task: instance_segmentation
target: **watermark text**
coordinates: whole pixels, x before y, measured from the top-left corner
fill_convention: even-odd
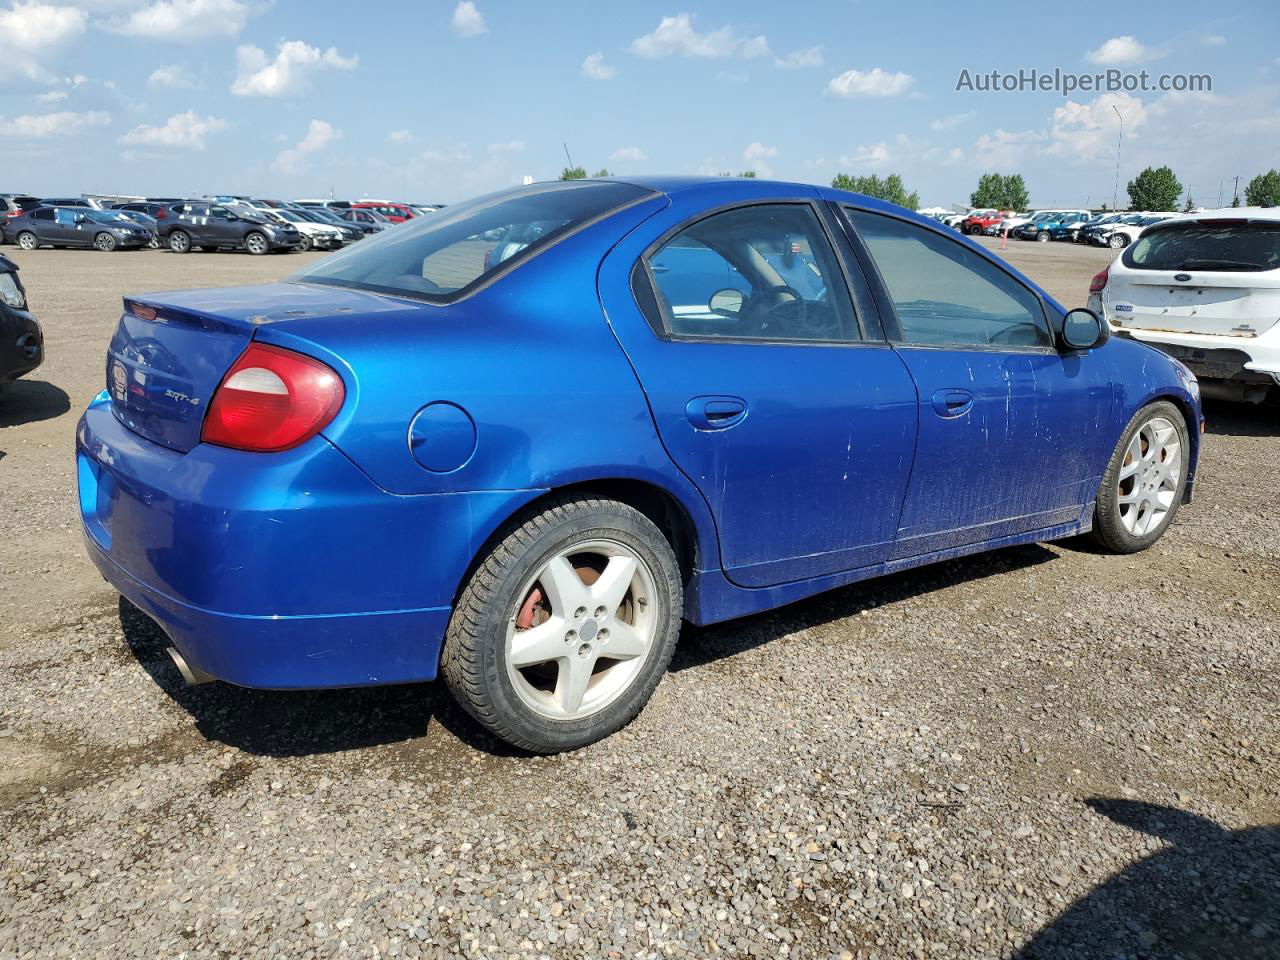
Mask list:
[[[1056,68],[1050,71],[1024,67],[1012,72],[996,70],[974,72],[964,67],[957,78],[955,90],[974,92],[1053,92],[1068,96],[1075,92],[1115,93],[1168,92],[1213,92],[1212,75],[1180,73],[1153,74],[1146,70],[1130,72],[1113,68],[1093,73],[1073,73]]]

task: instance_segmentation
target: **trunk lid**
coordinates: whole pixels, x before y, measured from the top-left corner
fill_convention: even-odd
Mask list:
[[[279,283],[266,285],[173,292],[125,298],[125,308],[106,354],[106,385],[114,413],[125,426],[152,441],[184,453],[199,443],[206,407],[225,374],[253,338],[258,326],[321,316],[352,321],[353,315],[413,309],[404,301],[350,289]]]
[[[1257,337],[1280,321],[1280,278],[1275,272],[1265,273],[1186,271],[1126,271],[1113,271],[1106,292],[1113,324],[1120,328],[1222,336],[1249,339]],[[1187,276],[1189,280],[1176,280],[1175,276]]]

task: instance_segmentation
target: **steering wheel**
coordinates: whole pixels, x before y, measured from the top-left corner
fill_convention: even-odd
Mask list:
[[[750,335],[761,338],[771,338],[783,335],[794,320],[796,312],[803,313],[805,306],[803,298],[797,290],[789,285],[784,284],[768,288],[752,295],[742,310],[744,330]]]

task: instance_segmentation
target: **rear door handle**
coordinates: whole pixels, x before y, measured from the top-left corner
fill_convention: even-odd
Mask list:
[[[697,430],[719,430],[734,426],[745,418],[747,410],[747,403],[740,398],[729,396],[702,396],[691,399],[686,406],[686,416]]]
[[[932,399],[932,405],[936,413],[943,418],[953,418],[960,417],[971,409],[974,398],[972,393],[966,390],[954,388],[945,388],[934,392]]]

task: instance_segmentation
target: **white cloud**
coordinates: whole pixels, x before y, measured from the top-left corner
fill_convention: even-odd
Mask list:
[[[604,80],[612,79],[617,73],[616,68],[605,63],[603,52],[593,52],[584,59],[581,68],[582,75],[593,79]]]
[[[627,146],[614,151],[609,157],[609,161],[615,164],[642,163],[647,161],[647,156],[638,146]]]
[[[861,145],[856,148],[851,156],[840,156],[840,162],[842,166],[866,168],[883,168],[892,161],[891,153],[887,143],[882,141],[871,145]]]
[[[1130,34],[1109,39],[1098,48],[1086,54],[1086,60],[1099,65],[1116,65],[1136,63],[1149,58],[1153,53]]]
[[[387,138],[390,143],[397,144],[406,144],[412,142],[414,137],[411,131],[407,129],[390,131]]]
[[[343,134],[326,121],[314,119],[310,123],[307,134],[296,144],[278,154],[273,164],[275,170],[288,175],[296,175],[304,172],[309,168],[311,160],[317,155],[326,151],[331,144],[341,139]]]
[[[493,143],[488,146],[488,152],[493,155],[511,154],[524,152],[526,144],[522,140],[513,140],[512,141]]]
[[[1122,114],[1126,138],[1138,132],[1147,120],[1145,104],[1139,98],[1123,93],[1110,93],[1101,95],[1083,104],[1070,100],[1054,110],[1049,133],[1050,141],[1044,150],[1047,154],[1066,157],[1079,162],[1088,162],[1111,156],[1116,146],[1121,120],[1117,113]]]
[[[295,40],[279,43],[275,60],[270,60],[262,49],[250,44],[237,48],[237,77],[230,89],[235,95],[275,97],[293,94],[305,90],[312,74],[325,69],[352,70],[358,65],[358,56],[344,57],[333,46],[323,51],[302,41]]]
[[[825,61],[822,46],[814,46],[808,48],[797,50],[775,59],[775,63],[778,67],[786,69],[796,69],[820,67],[824,65]]]
[[[39,102],[48,103],[54,103],[66,100],[69,94],[64,90],[53,90],[48,92],[40,94],[36,98]]]
[[[117,29],[120,33],[158,40],[171,40],[196,43],[206,41],[211,37],[235,36],[242,30],[251,12],[249,5],[241,0],[157,0],[132,13]]]
[[[831,93],[845,98],[871,97],[888,97],[901,95],[907,92],[913,83],[913,78],[905,73],[889,73],[877,67],[869,71],[849,70],[833,78],[830,82],[828,88]]]
[[[483,17],[472,0],[460,0],[454,10],[452,17],[452,26],[459,35],[465,37],[474,37],[486,33],[488,29]]]
[[[19,116],[11,120],[0,119],[0,124],[12,137],[21,138],[40,139],[58,136],[69,136],[91,127],[105,126],[111,122],[111,116],[108,112],[94,111],[82,113],[65,111],[44,114]]]
[[[1202,38],[1202,44],[1209,46],[1225,46],[1228,41],[1223,35],[1212,34],[1214,35],[1207,35]]]
[[[935,131],[945,131],[953,129],[973,119],[976,115],[976,111],[968,111],[961,113],[955,114],[935,120],[930,123],[930,128]]]
[[[158,66],[149,76],[147,80],[148,86],[158,89],[189,89],[195,85],[193,80],[180,64]]]
[[[997,128],[992,134],[984,133],[977,138],[971,160],[975,167],[985,169],[998,168],[1011,169],[1020,166],[1030,152],[1036,151],[1046,138],[1044,132],[1030,131],[1020,131],[1012,132]]]
[[[763,177],[768,177],[772,175],[772,170],[767,161],[777,157],[778,149],[772,146],[767,146],[759,142],[753,142],[744,149],[743,156],[750,168]]]
[[[741,37],[733,27],[727,26],[701,34],[693,27],[691,14],[681,13],[674,16],[663,17],[654,32],[636,38],[630,46],[631,52],[646,58],[662,58],[676,55],[693,58],[753,57],[767,55],[769,47],[765,36]]]
[[[85,12],[75,7],[59,6],[36,2],[16,2],[10,9],[0,9],[0,63],[6,76],[17,76],[40,83],[51,83],[55,79],[42,64],[43,59],[85,30],[87,18]]]
[[[161,126],[142,124],[119,138],[121,143],[127,145],[141,145],[200,151],[205,149],[207,136],[227,128],[225,120],[212,116],[201,117],[193,109],[182,113],[173,115]]]

